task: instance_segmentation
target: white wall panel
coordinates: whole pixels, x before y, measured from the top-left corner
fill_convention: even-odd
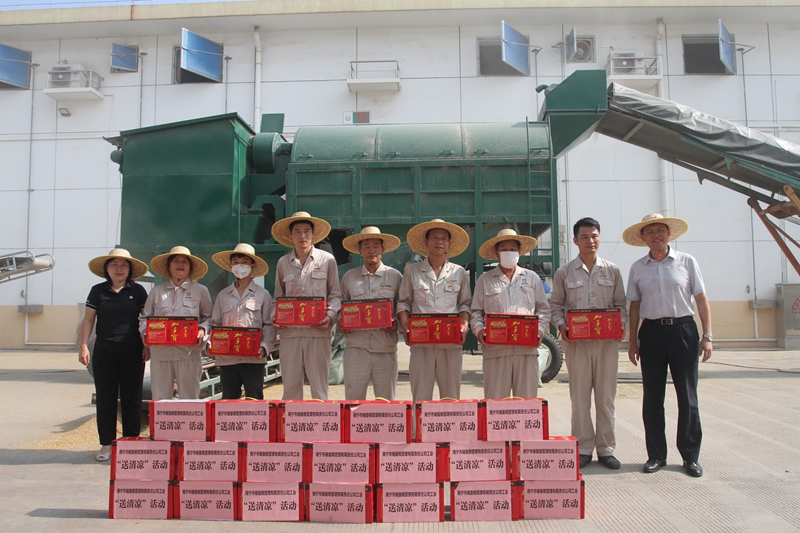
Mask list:
[[[373,111],[364,105],[356,106],[356,94],[348,91],[346,83],[344,79],[335,81],[319,82],[295,82],[263,83],[262,88],[262,113],[284,113],[286,128],[294,128],[307,125],[341,125],[343,121],[343,112],[360,110]],[[378,122],[377,118],[371,116],[371,121]]]
[[[593,134],[587,140],[577,146],[569,152],[569,179],[573,181],[592,181],[598,179],[612,179],[625,181],[658,180],[659,176],[658,157],[652,152],[601,134]]]
[[[30,244],[31,248],[44,249],[51,249],[54,245],[54,208],[55,190],[34,190],[31,194]]]
[[[225,88],[223,84],[213,83],[198,83],[196,84],[162,85],[157,86],[157,102],[155,124],[162,124],[224,113],[225,95]]]
[[[426,27],[422,28],[376,28],[358,29],[358,61],[395,60],[399,62],[400,78],[424,78],[459,77],[459,40],[457,27],[444,28],[440,27],[433,28]]]
[[[0,305],[21,305],[25,303],[23,295],[25,288],[25,281],[23,278],[3,283],[2,288],[0,291]],[[21,251],[17,248],[0,248],[0,255],[4,255]],[[0,245],[4,244],[2,240],[0,240]]]
[[[144,94],[144,89],[135,84],[135,86],[107,88],[104,92],[106,95],[107,108],[106,110],[108,123],[104,131],[108,131],[114,135],[120,131],[138,128],[140,108],[139,102],[140,98],[140,90],[142,95]]]
[[[260,118],[256,124],[253,124],[253,115],[254,111],[253,104],[253,98],[254,88],[252,81],[248,83],[228,83],[227,113],[236,112],[257,132],[260,127]]]
[[[13,134],[18,135],[30,133],[31,115],[31,90],[4,90],[0,92],[0,122],[0,135],[9,134]]]
[[[530,120],[535,120],[538,113],[536,102],[535,81],[530,77],[475,77],[461,79],[461,120],[466,123],[479,122],[524,122],[527,116]]]
[[[670,91],[670,100],[674,101],[693,108],[706,114],[744,124],[744,100],[741,76],[685,75],[687,76],[674,76],[669,79]]]
[[[61,133],[102,132],[108,133],[113,131],[112,124],[113,107],[115,98],[112,96],[108,96],[102,100],[58,100],[56,108],[67,108],[71,116],[62,116],[57,110],[54,114],[56,122],[56,132]]]
[[[356,29],[322,29],[320,30],[274,32],[262,31],[263,69],[262,74],[264,82],[287,81],[330,80],[346,80],[349,76],[349,62],[356,60]]]
[[[358,100],[358,110],[370,111],[370,119],[372,123],[398,123],[411,124],[450,123],[459,122],[460,118],[459,99],[459,80],[455,78],[445,79],[410,79],[401,81],[401,90],[397,92],[369,92],[359,93]]]
[[[19,191],[29,189],[28,176],[30,143],[26,141],[14,141],[4,140],[0,136],[0,160],[2,167],[0,167],[0,192],[5,191]]]
[[[116,246],[116,244],[120,241],[119,237],[121,206],[121,188],[109,188],[107,198],[108,206],[107,223],[106,227],[107,231],[107,241],[110,247]]]
[[[54,215],[55,223],[55,248],[63,248],[96,247],[107,248],[113,244],[108,242],[108,191],[102,190],[74,189],[76,190],[56,190]]]
[[[95,139],[61,139],[56,144],[56,177],[55,181],[57,189],[106,189],[109,185],[109,154],[112,150],[112,146],[101,138]]]
[[[800,124],[800,75],[792,76],[779,76],[774,78],[774,89],[778,120],[780,124],[796,125]],[[800,138],[796,136],[793,142],[800,142]],[[766,98],[766,93],[762,95]]]
[[[27,191],[5,191],[0,193],[0,205],[2,205],[2,209],[0,209],[0,228],[3,228],[0,240],[0,245],[4,248],[12,248],[16,250],[21,250],[25,249],[26,243],[26,224],[28,212],[27,207],[28,194]]]
[[[56,289],[53,298],[53,305],[73,305],[84,302],[92,286],[103,281],[88,270],[88,263],[92,258],[109,253],[109,247],[97,248],[56,248],[52,254],[56,257],[57,265],[53,271],[53,284]]]
[[[52,270],[31,275],[27,279],[27,303],[33,305],[52,305],[53,302],[54,292],[59,290],[53,285],[53,277],[56,270],[61,266],[58,260],[53,254],[52,249],[32,249],[31,251],[34,255],[49,254],[55,258],[55,265]],[[25,303],[24,300],[17,303],[17,305]]]
[[[35,140],[33,143],[33,157],[31,162],[32,186],[34,190],[48,189],[52,190],[55,186],[55,172],[56,146],[57,142],[54,140]]]
[[[796,75],[800,74],[800,54],[798,54],[797,37],[800,32],[800,27],[796,24],[784,24],[779,21],[775,21],[769,24],[770,52],[772,63],[772,71],[774,75]]]

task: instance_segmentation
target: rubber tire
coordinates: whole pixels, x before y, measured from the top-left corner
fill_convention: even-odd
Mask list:
[[[541,383],[547,383],[557,376],[561,369],[563,362],[563,353],[555,337],[547,333],[543,338],[541,343],[540,350],[545,348],[549,350],[550,354],[550,361],[546,368],[540,369]]]

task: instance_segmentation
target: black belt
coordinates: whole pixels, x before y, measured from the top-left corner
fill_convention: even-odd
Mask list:
[[[644,319],[644,322],[648,322],[664,326],[668,326],[680,324],[689,322],[694,320],[694,316],[685,316],[683,317],[671,318],[673,317],[654,319]]]

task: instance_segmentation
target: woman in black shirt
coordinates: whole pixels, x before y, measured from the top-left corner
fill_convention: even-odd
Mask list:
[[[123,249],[113,249],[106,255],[97,257],[89,262],[89,269],[96,275],[104,277],[106,281],[92,287],[87,299],[84,319],[82,323],[79,345],[79,361],[85,365],[89,365],[90,355],[87,344],[96,320],[96,338],[92,362],[96,393],[97,426],[101,447],[96,457],[97,461],[106,461],[110,459],[111,445],[116,438],[117,398],[120,398],[123,436],[139,437],[141,426],[142,383],[145,363],[150,354],[144,347],[138,331],[138,318],[147,298],[147,292],[142,286],[132,281],[146,274],[148,268],[146,264],[131,257],[128,251]]]

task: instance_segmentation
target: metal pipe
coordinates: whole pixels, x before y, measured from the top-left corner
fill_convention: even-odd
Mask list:
[[[659,158],[659,173],[660,195],[660,210],[663,216],[668,217],[672,216],[669,198],[668,163],[664,160]],[[665,24],[663,19],[659,18],[657,24],[657,31],[655,43],[655,48],[658,72],[662,77],[657,86],[657,97],[664,99],[664,90],[663,86],[664,74],[662,70],[664,68],[663,51],[663,42],[665,35]]]
[[[35,68],[39,65],[32,62],[30,66],[31,72],[31,80],[30,127],[28,142],[29,148],[28,174],[27,207],[26,230],[26,251],[30,251],[30,236],[31,214],[32,179],[33,122],[34,118],[35,84]],[[28,305],[28,276],[26,276],[25,282],[24,299],[25,305]]]
[[[262,66],[262,47],[260,35],[260,27],[255,25],[254,30],[255,55],[254,88],[254,112],[253,129],[260,132],[260,125],[262,112],[261,103],[261,88]]]

